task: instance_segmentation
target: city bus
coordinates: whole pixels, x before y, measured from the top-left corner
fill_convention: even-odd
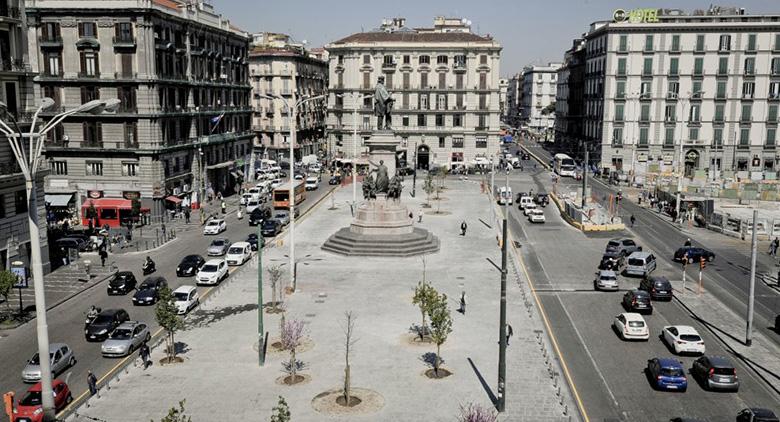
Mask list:
[[[290,207],[290,195],[291,187],[292,185],[295,196],[295,206],[297,206],[304,201],[306,196],[305,185],[304,180],[294,180],[291,185],[290,181],[274,189],[273,194],[273,207],[284,209]]]
[[[554,157],[554,172],[558,174],[561,177],[575,177],[575,169],[576,165],[574,160],[569,156],[565,154],[556,154]]]

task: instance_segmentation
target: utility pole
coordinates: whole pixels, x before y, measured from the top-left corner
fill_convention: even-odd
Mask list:
[[[263,306],[264,302],[263,295],[263,284],[262,273],[263,269],[262,256],[262,252],[264,245],[264,239],[261,230],[261,225],[257,225],[258,247],[258,251],[257,255],[258,263],[257,277],[258,287],[258,356],[259,366],[264,366],[265,358],[264,331],[264,313]]]
[[[747,315],[746,338],[745,345],[749,347],[752,345],[752,339],[753,317],[754,309],[755,287],[756,266],[757,252],[757,228],[758,210],[754,208],[753,213],[751,244],[751,263],[750,282],[748,304]]]
[[[585,148],[584,157],[583,167],[582,186],[582,195],[581,206],[583,213],[586,206],[587,198],[587,173],[589,158],[589,153],[587,148],[587,144],[584,144],[584,150]]]
[[[416,175],[417,169],[417,144],[415,140],[414,147],[414,157],[412,165],[413,173],[413,186],[412,190],[411,195],[414,198],[416,195],[416,183],[417,173]]]
[[[504,412],[505,408],[506,388],[506,322],[506,290],[507,268],[507,230],[508,206],[509,201],[505,199],[502,227],[502,237],[501,252],[502,256],[501,265],[501,287],[500,306],[499,339],[498,392],[497,407],[498,412]],[[506,174],[506,192],[509,193],[509,172],[507,169]]]

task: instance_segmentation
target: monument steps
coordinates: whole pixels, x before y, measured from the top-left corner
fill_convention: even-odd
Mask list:
[[[404,235],[375,236],[357,235],[353,233],[347,228],[343,228],[329,238],[321,248],[324,250],[346,256],[377,256],[400,257],[413,256],[438,252],[440,245],[439,239],[426,230],[415,228],[412,233]]]

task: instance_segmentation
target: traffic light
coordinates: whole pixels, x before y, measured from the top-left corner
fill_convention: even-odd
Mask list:
[[[704,257],[700,257],[700,270],[704,270],[706,267],[706,259]]]

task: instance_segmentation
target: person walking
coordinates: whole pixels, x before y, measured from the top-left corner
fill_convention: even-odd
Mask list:
[[[144,370],[146,370],[152,363],[150,357],[150,350],[148,345],[145,341],[141,346],[139,350],[139,356],[141,357],[143,364]]]
[[[221,206],[222,214],[226,214],[226,204],[224,200],[221,201]]]
[[[690,237],[689,239],[688,237],[684,244],[684,247],[690,247],[692,245]]]
[[[465,315],[466,309],[466,296],[465,291],[462,291],[460,299],[460,312],[464,315]]]
[[[188,208],[186,208],[184,212],[185,218],[185,223],[188,224],[190,223],[190,209]]]
[[[418,213],[418,223],[421,223],[423,218],[423,214],[422,210],[419,210]]]
[[[467,224],[464,219],[460,227],[461,229],[461,236],[466,236]]]
[[[92,396],[96,395],[98,391],[97,386],[97,379],[95,375],[89,370],[88,372],[87,381],[90,394]]]
[[[108,256],[108,254],[106,250],[105,249],[101,249],[99,252],[100,260],[101,258],[101,263],[102,267],[105,267],[105,263]]]
[[[506,326],[506,345],[509,346],[510,339],[513,335],[513,330],[511,325],[507,323]]]
[[[631,227],[634,227],[636,219],[634,215],[632,214],[630,217],[630,221]]]

